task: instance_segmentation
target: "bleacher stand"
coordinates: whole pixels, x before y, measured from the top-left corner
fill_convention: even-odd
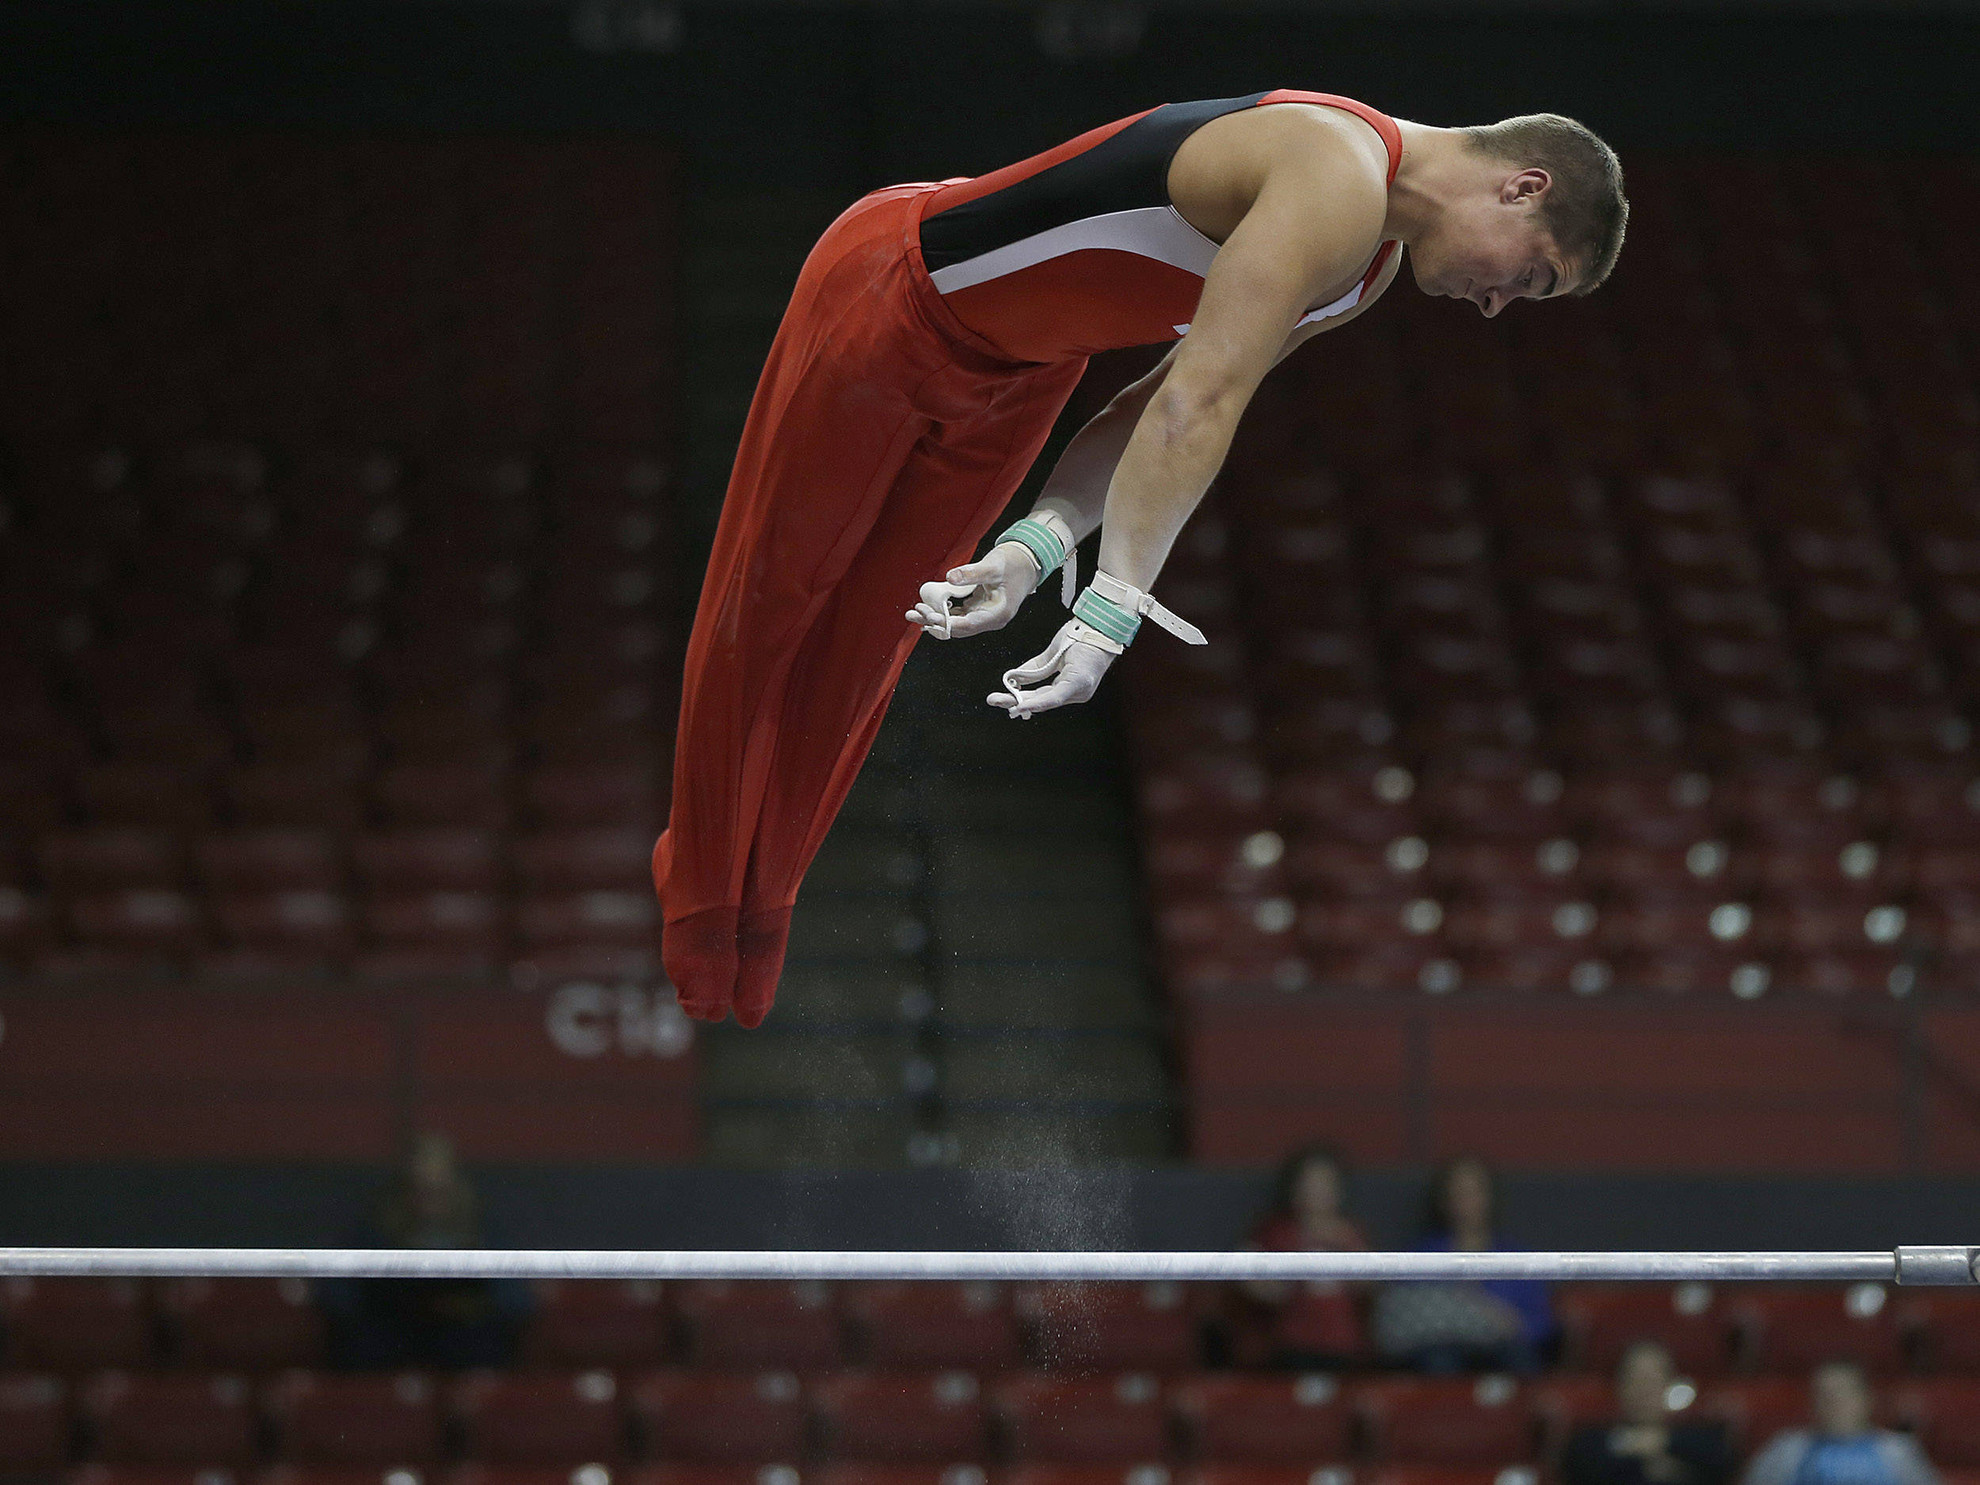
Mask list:
[[[1380,1372],[1367,1354],[1327,1373],[1211,1369],[1222,1305],[1204,1289],[1176,1307],[1207,1322],[1197,1344],[1167,1372],[1093,1367],[1061,1344],[1084,1304],[1099,1329],[1148,1302],[1136,1285],[1115,1294],[1061,1285],[997,1296],[998,1311],[1022,1317],[1022,1348],[1008,1355],[980,1353],[969,1368],[902,1363],[874,1347],[873,1309],[863,1285],[819,1289],[809,1310],[831,1336],[836,1361],[792,1370],[709,1366],[696,1358],[708,1300],[691,1285],[602,1286],[596,1299],[571,1300],[569,1282],[543,1295],[523,1344],[532,1361],[515,1371],[340,1373],[321,1371],[315,1330],[291,1325],[285,1347],[265,1317],[234,1332],[254,1338],[229,1366],[213,1364],[211,1305],[182,1282],[129,1288],[117,1313],[137,1317],[137,1332],[85,1331],[58,1357],[37,1346],[39,1316],[100,1310],[104,1302],[79,1280],[8,1289],[0,1364],[0,1471],[22,1481],[74,1476],[70,1485],[189,1485],[199,1470],[266,1485],[386,1485],[389,1470],[469,1485],[570,1485],[581,1467],[605,1471],[592,1485],[645,1481],[761,1485],[771,1468],[815,1479],[958,1485],[960,1469],[1006,1485],[1038,1476],[1140,1485],[1157,1479],[1216,1485],[1365,1485],[1397,1475],[1464,1485],[1511,1485],[1550,1478],[1575,1430],[1616,1414],[1611,1327],[1632,1312],[1695,1343],[1669,1394],[1678,1420],[1722,1425],[1742,1457],[1809,1416],[1808,1368],[1768,1344],[1826,1306],[1849,1317],[1873,1310],[1896,1345],[1861,1350],[1875,1380],[1880,1423],[1910,1430],[1950,1480],[1980,1474],[1979,1377],[1939,1365],[1962,1322],[1877,1286],[1811,1292],[1573,1285],[1560,1296],[1569,1336],[1561,1363],[1539,1376],[1412,1377]],[[928,1312],[981,1313],[980,1286],[926,1285]],[[244,1315],[267,1317],[288,1301],[279,1292],[237,1295]],[[571,1316],[638,1316],[586,1329]]]
[[[0,219],[8,223],[9,271],[0,290],[0,681],[0,965],[45,976],[189,971],[203,976],[464,975],[653,967],[657,927],[644,865],[666,801],[682,607],[670,534],[673,188],[670,154],[643,143],[16,136],[0,144]]]

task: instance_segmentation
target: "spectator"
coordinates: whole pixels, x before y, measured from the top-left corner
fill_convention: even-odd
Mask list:
[[[1937,1475],[1911,1436],[1873,1427],[1874,1399],[1866,1372],[1855,1362],[1837,1361],[1818,1367],[1812,1377],[1810,1395],[1813,1429],[1793,1429],[1777,1435],[1749,1465],[1742,1485],[1936,1485]]]
[[[424,1366],[459,1368],[512,1364],[521,1326],[532,1304],[529,1286],[517,1280],[447,1279],[372,1279],[331,1281],[319,1289],[329,1326],[331,1362],[352,1369]],[[373,1215],[356,1236],[353,1246],[443,1249],[487,1246],[475,1192],[457,1163],[453,1145],[444,1135],[420,1134],[407,1149],[394,1180],[382,1194]]]
[[[1359,1299],[1353,1287],[1332,1281],[1287,1282],[1255,1281],[1242,1286],[1246,1306],[1240,1322],[1253,1341],[1244,1349],[1261,1354],[1269,1364],[1299,1370],[1331,1369],[1357,1362],[1366,1352],[1366,1337]],[[1275,1179],[1271,1207],[1252,1235],[1252,1246],[1266,1251],[1364,1251],[1368,1245],[1362,1232],[1345,1214],[1346,1172],[1341,1158],[1330,1148],[1314,1145],[1296,1151],[1282,1163]]]
[[[1491,1280],[1474,1282],[1393,1284],[1378,1293],[1372,1325],[1377,1350],[1385,1360],[1434,1374],[1479,1370],[1530,1373],[1543,1364],[1558,1335],[1545,1284],[1529,1280]],[[1490,1168],[1476,1156],[1459,1156],[1447,1162],[1432,1179],[1421,1250],[1482,1252],[1499,1250],[1495,1187]]]
[[[1639,1341],[1626,1349],[1618,1365],[1616,1383],[1619,1416],[1614,1423],[1579,1429],[1570,1439],[1561,1461],[1563,1485],[1727,1485],[1736,1465],[1724,1425],[1717,1422],[1672,1420],[1670,1397],[1677,1380],[1670,1352],[1654,1341]]]

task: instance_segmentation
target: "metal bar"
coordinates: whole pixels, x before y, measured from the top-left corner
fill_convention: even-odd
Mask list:
[[[1924,1247],[1862,1252],[1364,1252],[1007,1252],[668,1250],[442,1250],[436,1249],[0,1248],[0,1276],[146,1276],[385,1277],[808,1280],[1218,1281],[1257,1279],[1350,1281],[1527,1279],[1548,1280],[1976,1283],[1980,1248]]]

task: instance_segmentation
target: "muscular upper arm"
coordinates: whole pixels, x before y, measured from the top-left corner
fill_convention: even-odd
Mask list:
[[[1384,178],[1359,143],[1330,121],[1305,119],[1276,135],[1255,201],[1212,261],[1193,322],[1166,377],[1165,393],[1208,406],[1234,400],[1240,409],[1285,347],[1289,332],[1313,301],[1366,263],[1379,241],[1386,199]]]

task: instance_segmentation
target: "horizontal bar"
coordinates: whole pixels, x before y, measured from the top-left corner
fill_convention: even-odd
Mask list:
[[[20,1247],[0,1249],[0,1276],[533,1278],[798,1280],[1101,1281],[1337,1280],[1342,1281],[1531,1279],[1540,1280],[1976,1283],[1977,1248],[1922,1247],[1860,1252],[941,1252],[910,1251],[285,1249]]]

